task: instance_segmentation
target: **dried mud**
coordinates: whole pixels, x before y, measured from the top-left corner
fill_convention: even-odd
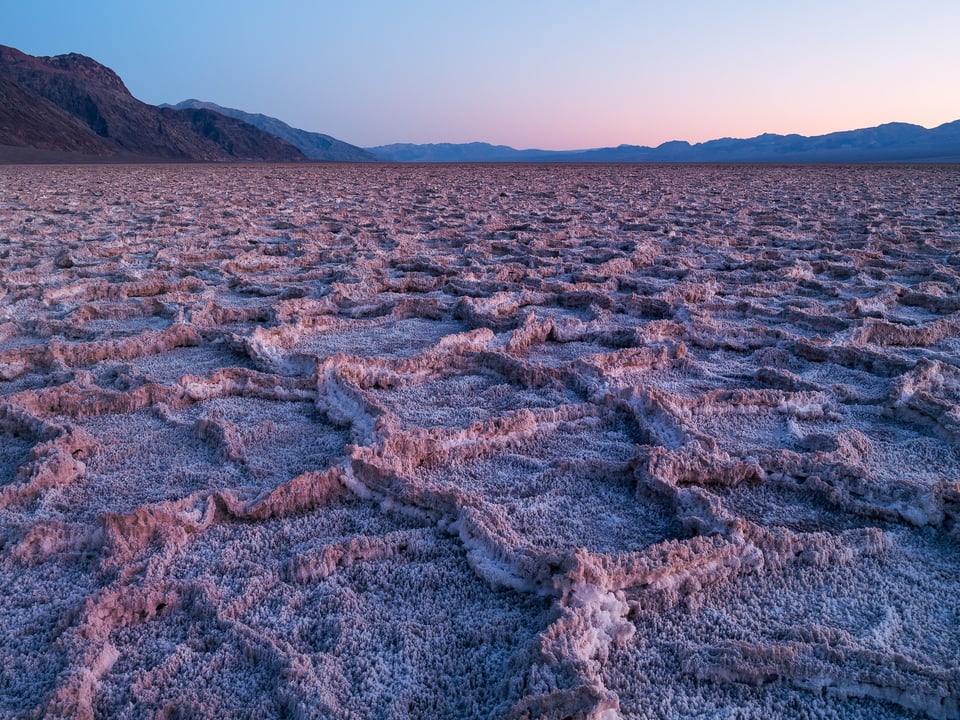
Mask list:
[[[3,717],[642,718],[743,717],[960,718],[960,171],[955,168],[543,167],[100,167],[7,167],[0,202],[0,711]]]

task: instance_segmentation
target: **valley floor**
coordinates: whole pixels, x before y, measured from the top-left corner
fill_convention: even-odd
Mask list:
[[[6,166],[0,194],[0,616],[0,716],[422,718],[956,718],[960,708],[960,168],[557,166]]]

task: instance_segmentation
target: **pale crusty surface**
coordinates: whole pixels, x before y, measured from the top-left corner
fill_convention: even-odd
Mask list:
[[[261,718],[957,718],[960,705],[960,168],[542,166],[298,166],[6,167],[0,202],[0,717]]]

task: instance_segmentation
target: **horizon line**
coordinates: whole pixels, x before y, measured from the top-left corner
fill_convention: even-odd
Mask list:
[[[959,122],[959,118],[930,126],[917,123],[898,120],[888,121],[873,125],[842,129],[807,135],[797,132],[782,133],[766,131],[747,136],[715,136],[706,140],[692,141],[678,138],[667,140],[655,145],[638,144],[626,142],[615,144],[560,149],[541,147],[519,147],[505,143],[485,140],[451,141],[434,141],[422,142],[404,141],[385,143],[374,145],[355,145],[365,150],[372,150],[394,146],[447,146],[484,145],[496,148],[505,148],[519,152],[532,151],[558,153],[568,153],[587,152],[592,150],[628,147],[656,149],[666,145],[684,143],[692,147],[720,140],[753,140],[764,136],[814,138],[844,133],[875,129],[892,125],[904,125],[920,128],[928,131]],[[321,131],[307,130],[321,134],[328,134]],[[267,113],[250,113],[264,115]]]

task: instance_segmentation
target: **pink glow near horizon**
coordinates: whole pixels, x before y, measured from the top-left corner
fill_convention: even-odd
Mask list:
[[[674,139],[696,142],[721,137],[748,137],[767,132],[810,135],[900,121],[931,127],[960,118],[960,94],[955,91],[960,48],[954,37],[960,23],[960,3],[931,0],[910,3],[812,0],[797,7],[747,0],[728,3],[682,0],[668,5],[638,0],[600,0],[587,6],[567,0],[533,0],[520,4],[497,0],[477,5],[420,0],[403,4],[378,0],[350,3],[282,1],[273,4],[167,1],[161,6],[105,0],[89,6],[55,0],[38,0],[5,9],[4,42],[33,54],[85,53],[116,69],[134,94],[150,103],[173,102],[192,97],[275,116],[291,124],[365,146],[401,142],[488,142],[523,147],[566,149],[628,144],[655,145]]]

